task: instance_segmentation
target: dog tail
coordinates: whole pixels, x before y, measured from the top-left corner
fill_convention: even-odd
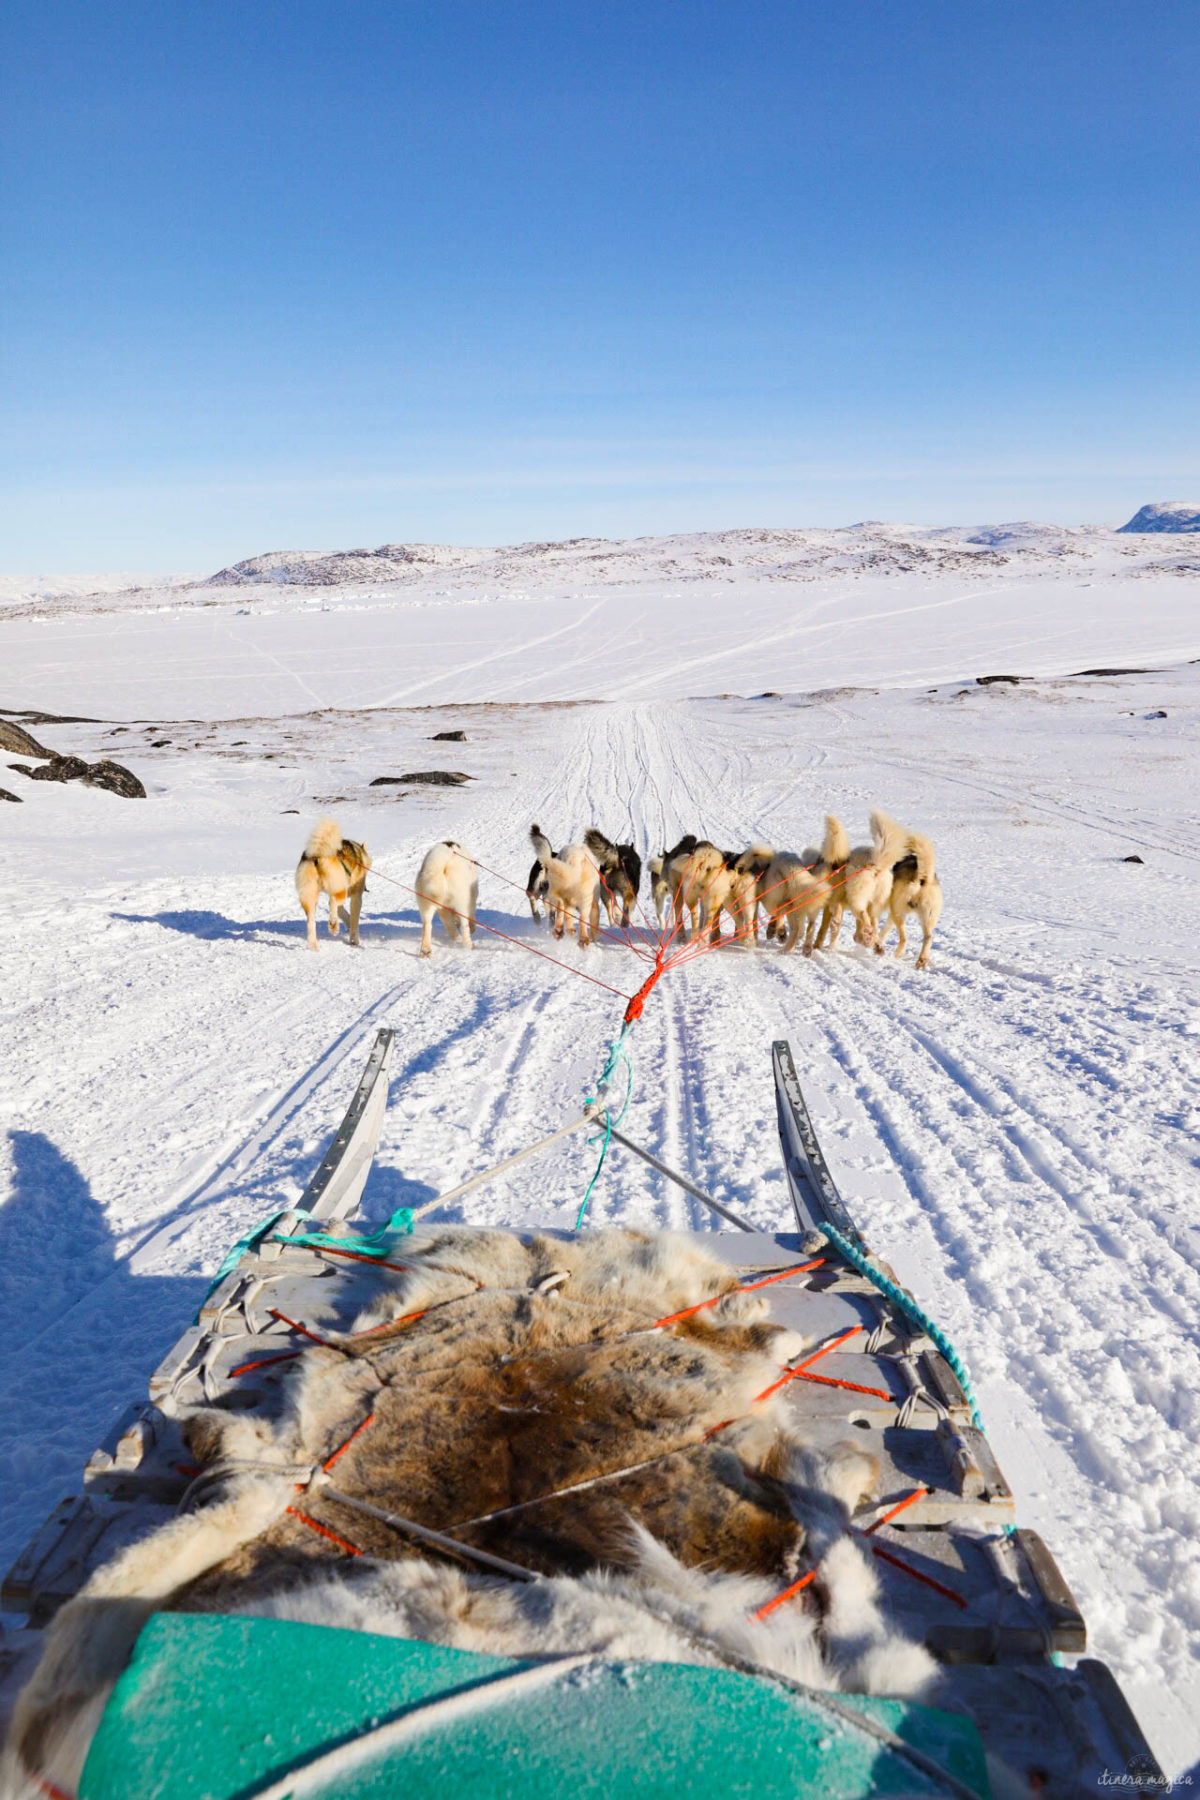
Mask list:
[[[828,866],[835,866],[846,862],[850,854],[850,845],[848,835],[841,821],[835,815],[827,814],[825,818],[825,831],[822,849],[822,859]]]
[[[735,865],[738,872],[752,874],[757,877],[765,873],[773,861],[775,853],[770,845],[759,842],[753,844],[738,857]]]
[[[889,869],[907,853],[909,833],[888,815],[876,809],[870,815],[870,826],[874,847],[874,862],[878,867]]]
[[[543,869],[547,868],[553,857],[553,851],[549,841],[542,832],[540,825],[533,823],[530,828],[530,838],[539,862]]]
[[[584,834],[584,844],[601,866],[606,868],[616,857],[615,847],[596,827],[591,827]]]
[[[910,832],[906,838],[906,849],[916,860],[918,880],[924,885],[936,877],[934,846],[930,839],[924,835]]]
[[[318,858],[336,856],[343,842],[343,836],[340,826],[332,818],[322,817],[314,827],[309,836],[304,853],[305,858],[313,860]]]

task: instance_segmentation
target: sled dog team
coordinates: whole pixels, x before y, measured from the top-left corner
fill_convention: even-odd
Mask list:
[[[892,925],[898,933],[897,958],[906,952],[908,916],[915,914],[923,934],[916,967],[928,968],[933,933],[943,906],[932,841],[877,810],[870,814],[870,843],[852,847],[841,820],[827,814],[822,844],[797,853],[757,843],[743,850],[719,850],[712,842],[688,834],[649,863],[651,894],[660,929],[676,936],[720,943],[722,914],[729,914],[735,939],[757,942],[760,908],[765,917],[765,936],[791,952],[800,941],[805,956],[836,943],[846,911],[854,918],[854,942],[882,953]],[[594,827],[557,852],[536,822],[529,831],[536,857],[525,888],[534,920],[546,916],[557,939],[570,930],[584,947],[596,939],[602,903],[610,924],[629,928],[641,885],[642,861],[632,844],[615,844]],[[372,865],[365,844],[344,839],[335,821],[325,818],[316,825],[296,871],[296,889],[306,918],[309,948],[317,949],[316,914],[322,893],[329,898],[329,930],[335,936],[343,919],[355,945],[366,875]],[[448,937],[469,948],[476,929],[478,866],[459,845],[446,839],[430,848],[417,875],[416,890],[422,925],[421,956],[431,955],[433,918],[439,916]]]

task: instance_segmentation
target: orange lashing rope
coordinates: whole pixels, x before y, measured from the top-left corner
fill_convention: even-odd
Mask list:
[[[357,1557],[363,1554],[360,1548],[298,1508],[290,1505],[285,1510],[289,1514],[314,1531],[337,1545],[349,1555]]]
[[[751,1292],[794,1275],[822,1266],[825,1258],[818,1258],[811,1262],[772,1274],[764,1279],[753,1283],[741,1284],[730,1292]],[[658,1320],[650,1329],[656,1330],[687,1318],[703,1310],[717,1305],[726,1295],[718,1295]]]
[[[360,1423],[350,1435],[330,1456],[322,1465],[323,1470],[328,1472],[337,1461],[356,1439],[363,1432],[374,1422],[375,1414],[372,1410]]]

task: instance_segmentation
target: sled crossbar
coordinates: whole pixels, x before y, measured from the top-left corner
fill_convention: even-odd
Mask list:
[[[475,1175],[459,1185],[411,1210],[414,1219],[440,1209],[492,1180],[584,1127],[602,1122],[603,1109],[589,1108],[580,1117]],[[609,1130],[610,1138],[623,1146],[722,1218],[744,1232],[752,1233],[756,1228],[733,1210],[717,1200],[685,1175],[668,1165],[612,1125]]]

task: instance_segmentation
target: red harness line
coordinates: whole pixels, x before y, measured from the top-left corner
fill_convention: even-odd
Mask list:
[[[26,1772],[43,1795],[47,1796],[49,1800],[75,1800],[75,1797],[48,1777],[36,1773],[26,1768]]]
[[[810,1364],[829,1354],[866,1327],[856,1326],[836,1335],[753,1399],[751,1406],[763,1401],[795,1377],[818,1380],[891,1399],[881,1390],[809,1374]],[[969,1603],[956,1591],[908,1563],[880,1544],[871,1544],[873,1554],[928,1586],[965,1610]],[[289,1505],[286,1512],[354,1557],[363,1554],[360,1548],[300,1509]],[[815,1581],[818,1571],[815,1567],[751,1614],[760,1622]],[[918,1486],[859,1535],[868,1538],[929,1491],[926,1487]],[[775,1273],[756,1282],[744,1284],[734,1291],[751,1292],[824,1264],[824,1257]],[[372,1410],[321,1466],[327,1472],[376,1418]],[[651,1330],[671,1325],[717,1303],[725,1296],[720,1295],[657,1321]],[[329,1342],[273,1308],[272,1315],[322,1346]],[[355,1334],[355,1340],[375,1334],[387,1327],[425,1316],[422,1310]],[[727,1420],[705,1432],[703,1441],[707,1441],[735,1421]],[[299,1356],[303,1350],[266,1360],[274,1363]],[[242,1369],[264,1365],[247,1363]]]

